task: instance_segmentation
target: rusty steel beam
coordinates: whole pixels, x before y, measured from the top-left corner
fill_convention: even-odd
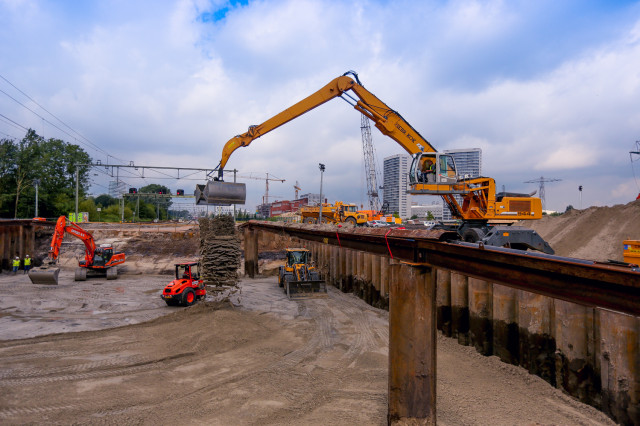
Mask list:
[[[415,230],[372,228],[330,228],[326,226],[251,221],[242,226],[289,235],[306,240],[319,242],[391,257],[404,262],[437,267],[515,288],[588,306],[606,308],[638,316],[640,312],[640,272],[627,267],[584,260],[460,242],[446,242],[455,238],[454,233],[441,230]]]

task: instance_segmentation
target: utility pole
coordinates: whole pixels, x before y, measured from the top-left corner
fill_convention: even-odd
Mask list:
[[[38,189],[40,181],[39,179],[34,179],[33,184],[34,182],[35,188],[35,217],[38,217]]]
[[[323,197],[322,191],[323,183],[323,174],[325,170],[325,165],[321,163],[319,163],[319,168],[321,172],[320,193],[320,203],[319,214],[318,223],[321,224],[322,222],[322,217]]]
[[[75,222],[78,222],[78,218],[79,188],[79,167],[80,166],[76,165],[76,170],[75,174],[76,180],[75,203]]]

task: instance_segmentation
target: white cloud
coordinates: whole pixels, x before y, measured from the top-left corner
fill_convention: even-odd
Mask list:
[[[222,21],[202,21],[201,14],[225,6],[225,1],[180,0],[170,3],[136,4],[114,2],[84,17],[47,2],[0,2],[0,36],[18,42],[1,44],[0,53],[7,60],[1,73],[98,145],[123,160],[172,166],[215,167],[225,142],[295,103],[349,69],[357,70],[364,85],[403,116],[438,149],[482,147],[485,173],[513,189],[542,174],[563,179],[567,183],[548,193],[548,203],[561,203],[573,186],[604,161],[616,175],[588,182],[591,193],[605,204],[627,199],[636,191],[623,185],[612,195],[610,183],[628,179],[628,148],[637,137],[640,112],[640,8],[631,6],[618,15],[597,13],[580,4],[580,13],[599,15],[598,27],[573,20],[576,4],[457,1],[396,2],[317,0],[258,1],[230,10]],[[292,183],[298,180],[305,189],[319,186],[318,162],[327,163],[326,188],[330,197],[361,202],[363,184],[359,115],[348,105],[337,98],[234,153],[228,166],[247,172],[272,173]],[[26,125],[40,129],[43,123],[5,98],[0,98],[0,108]],[[379,165],[385,156],[403,152],[396,144],[373,129]],[[250,182],[251,205],[258,202],[264,185]]]

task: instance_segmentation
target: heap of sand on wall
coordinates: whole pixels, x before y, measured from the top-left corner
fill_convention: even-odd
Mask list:
[[[200,247],[201,263],[203,270],[203,278],[206,285],[221,286],[236,286],[238,282],[238,276],[237,271],[240,265],[241,246],[240,240],[236,234],[235,225],[233,217],[229,215],[221,215],[211,218],[203,218],[199,219],[200,232]]]

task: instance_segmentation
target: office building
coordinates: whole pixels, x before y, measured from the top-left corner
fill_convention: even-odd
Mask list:
[[[383,167],[383,202],[388,204],[389,207],[388,212],[392,214],[397,212],[402,219],[406,219],[411,217],[411,196],[406,192],[409,188],[409,181],[408,177],[410,165],[412,159],[410,155],[398,154],[384,158]]]
[[[482,173],[482,150],[479,148],[469,148],[465,149],[445,150],[444,153],[451,155],[454,159],[458,175],[470,178],[480,177]],[[443,220],[451,220],[452,218],[450,210],[446,206],[443,210]],[[462,197],[458,195],[454,196],[460,205],[462,204]]]
[[[418,219],[422,219],[426,220],[429,212],[433,216],[434,220],[440,221],[443,217],[443,210],[448,210],[448,208],[444,208],[443,203],[434,201],[430,204],[417,205],[415,204],[411,206],[411,217],[417,216]]]

